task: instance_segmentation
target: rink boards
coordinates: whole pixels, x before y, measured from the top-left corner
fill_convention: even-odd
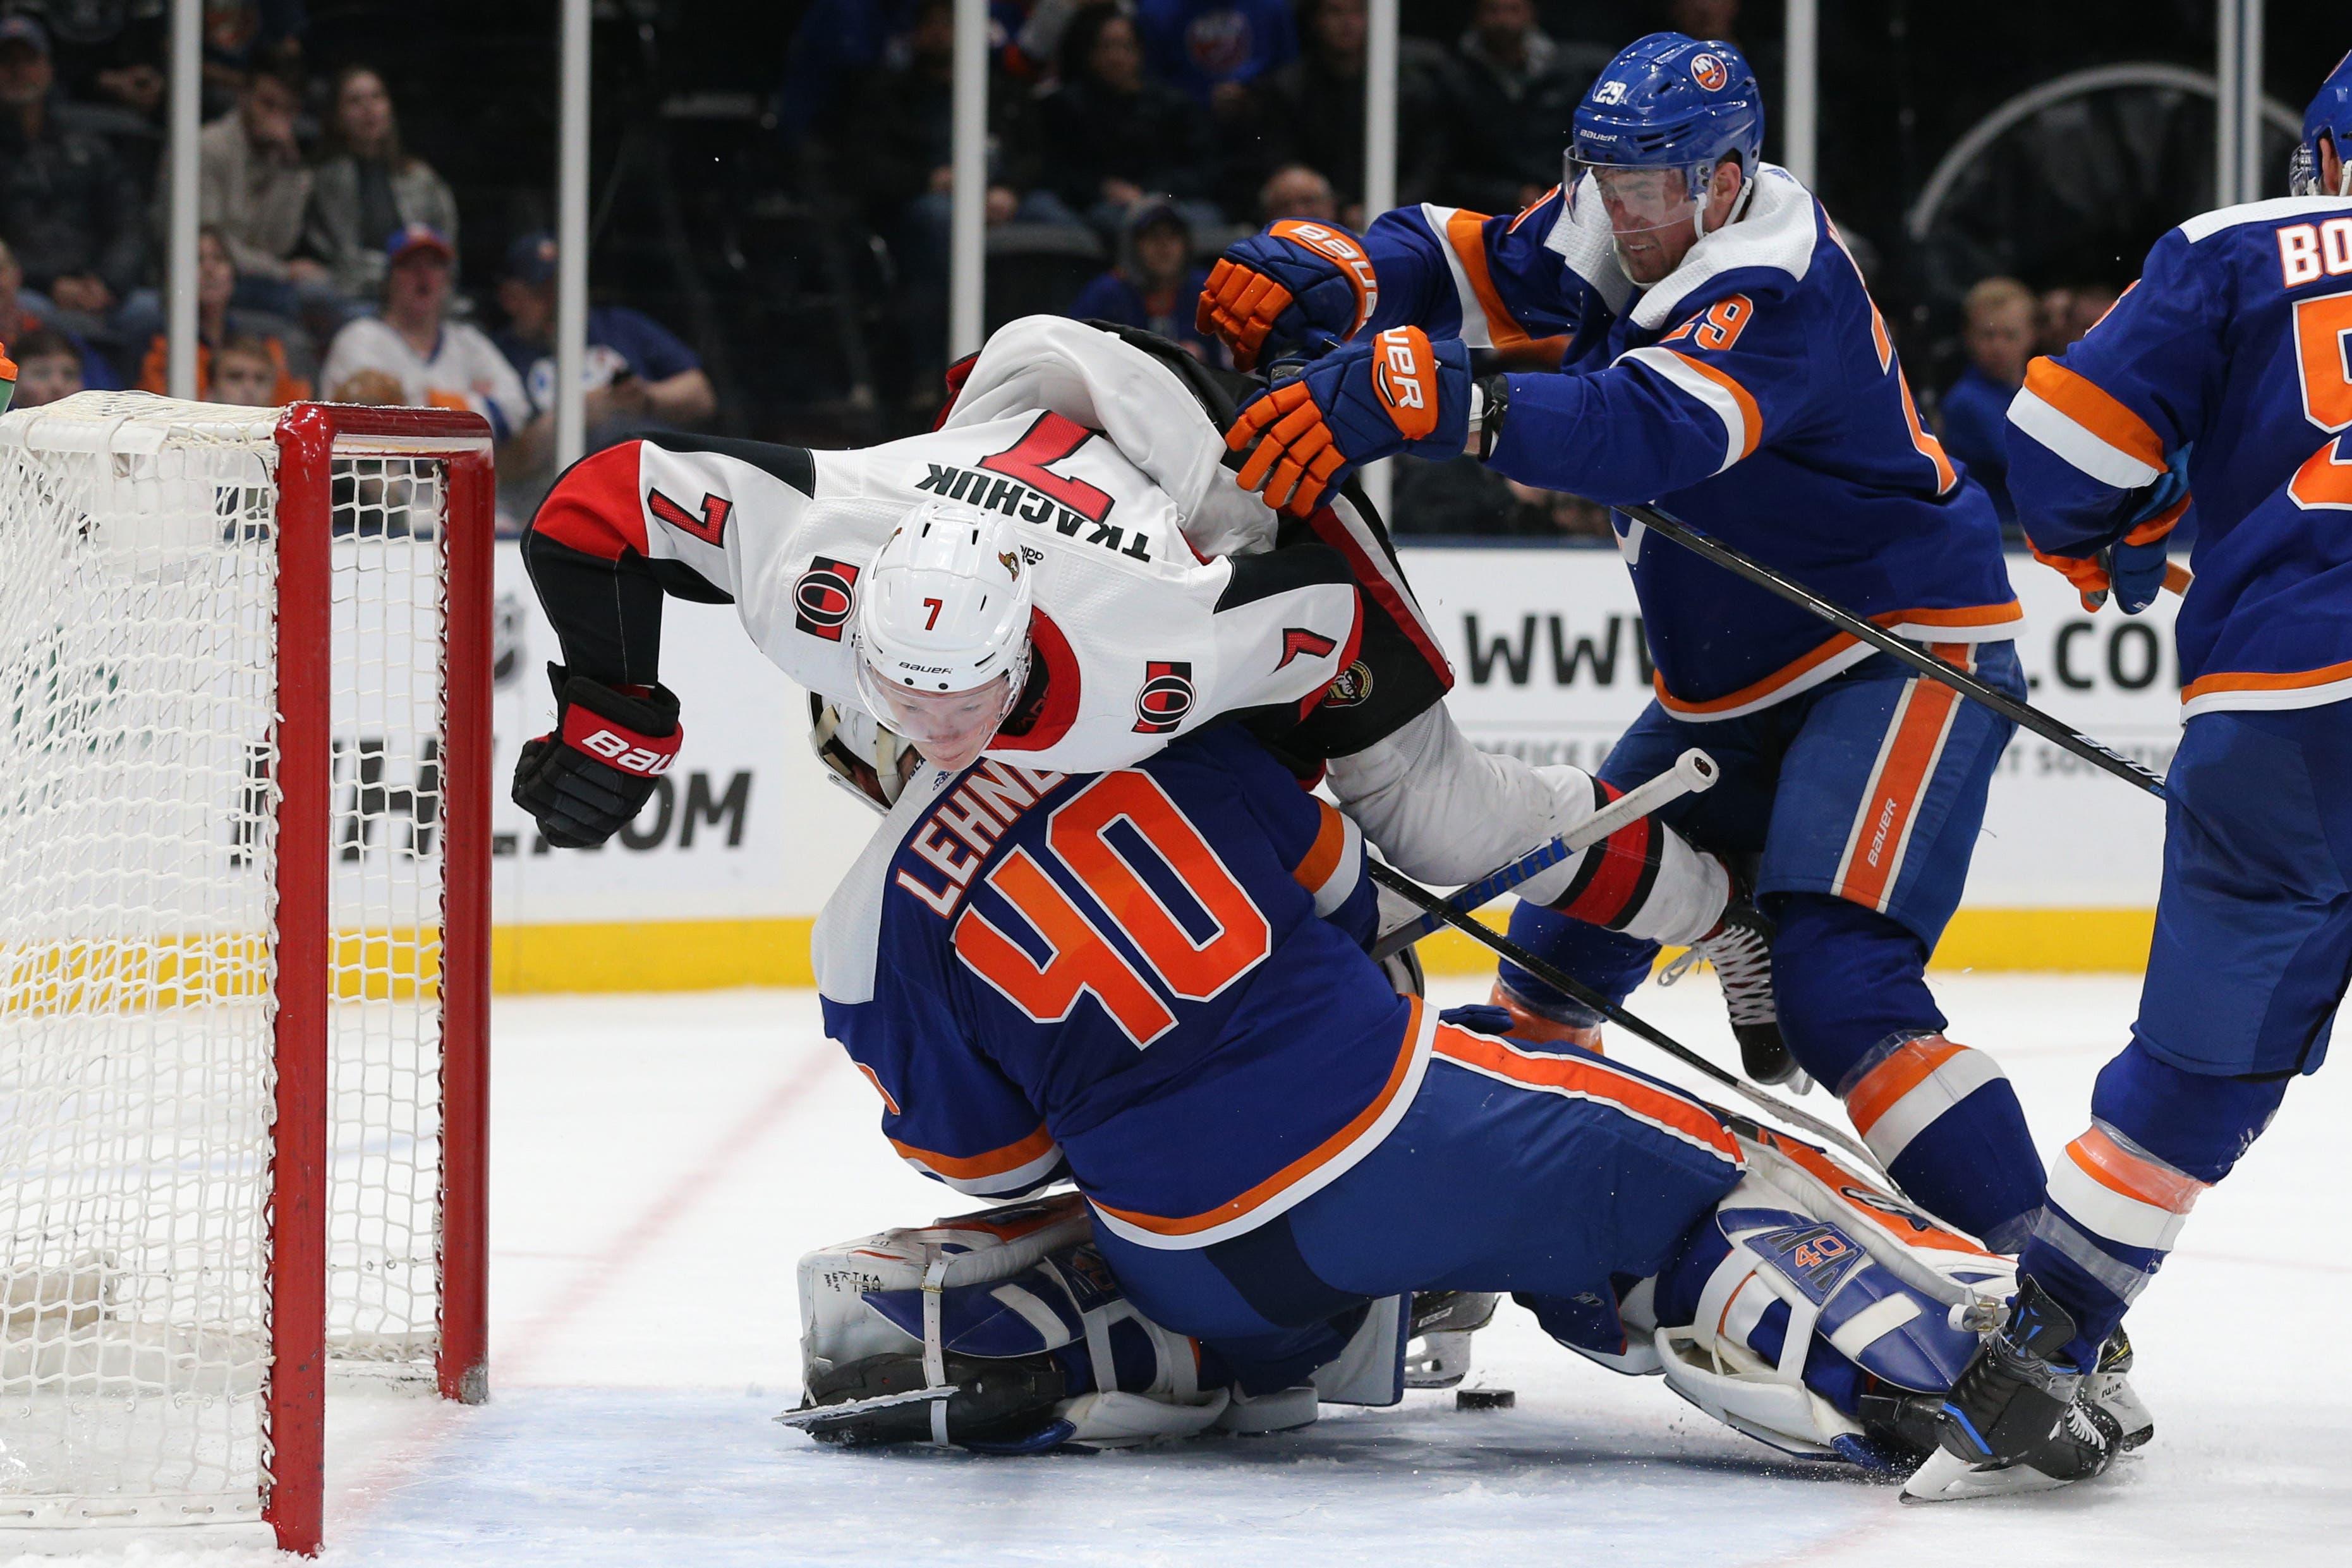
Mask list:
[[[661,678],[680,694],[687,738],[676,768],[633,826],[597,852],[550,851],[504,790],[519,745],[553,723],[544,666],[562,656],[510,543],[499,553],[493,885],[496,984],[507,992],[806,984],[809,923],[872,830],[872,814],[828,781],[807,750],[806,696],[754,652],[730,607],[667,603]],[[1609,549],[1460,547],[1407,549],[1405,568],[1456,669],[1454,712],[1479,744],[1536,760],[1593,766],[1651,695],[1637,606],[1623,563]],[[2013,741],[1997,779],[1963,906],[1937,956],[1941,968],[2136,970],[2145,959],[2163,829],[2161,804],[2033,737]],[[2038,706],[2160,771],[2179,738],[2170,597],[2139,618],[2085,614],[2064,580],[2020,556],[2011,572],[2028,619],[2018,646]],[[1476,968],[1485,961],[1468,942],[1425,946],[1433,968]]]

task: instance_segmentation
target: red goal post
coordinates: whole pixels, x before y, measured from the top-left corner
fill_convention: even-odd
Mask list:
[[[488,424],[470,412],[311,404],[257,411],[91,392],[0,419],[0,534],[22,570],[0,586],[0,676],[17,695],[0,729],[0,877],[21,899],[0,915],[0,1418],[16,1463],[0,1467],[0,1555],[16,1529],[65,1535],[215,1526],[308,1552],[320,1542],[326,1385],[331,1367],[477,1402],[486,1395],[485,1194],[493,486]]]

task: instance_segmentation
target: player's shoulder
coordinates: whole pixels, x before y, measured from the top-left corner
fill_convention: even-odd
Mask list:
[[[2347,233],[2352,233],[2352,197],[2314,195],[2273,198],[2217,209],[2191,218],[2176,226],[2166,235],[2185,246],[2202,247],[2219,240],[2222,245],[2251,239],[2261,243],[2283,229],[2308,224],[2316,226],[2336,220],[2347,220]],[[2346,268],[2352,271],[2352,256],[2347,256]]]
[[[1634,301],[1628,314],[1636,326],[1654,330],[1664,328],[1732,294],[1742,294],[1758,302],[1796,301],[1850,284],[1859,287],[1859,277],[1839,251],[1839,243],[1813,194],[1782,169],[1760,163],[1747,209],[1738,220],[1709,233],[1697,243],[1674,272]]]

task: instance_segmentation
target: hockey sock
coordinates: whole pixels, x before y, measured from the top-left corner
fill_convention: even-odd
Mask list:
[[[1943,1038],[1946,1020],[1924,982],[1927,945],[1910,929],[1874,911],[1827,895],[1794,894],[1775,897],[1774,984],[1783,1035],[1799,1065],[1837,1092],[1858,1132],[1910,1198],[2000,1251],[2021,1247],[2042,1197],[2042,1167],[2013,1088],[1991,1056]]]
[[[1621,1004],[1647,975],[1657,950],[1657,944],[1605,929],[1522,899],[1509,921],[1509,936]],[[1602,1020],[1598,1013],[1567,997],[1506,960],[1499,966],[1499,986],[1534,1014],[1574,1027],[1597,1027]]]
[[[2074,1315],[2079,1330],[2066,1352],[2077,1366],[2091,1366],[2101,1344],[2163,1263],[2199,1195],[2223,1177],[2270,1122],[2283,1100],[2288,1077],[2230,1078],[2189,1071],[2163,1061],[2136,1038],[2099,1074],[2092,1102],[2092,1125],[2053,1163],[2045,1207],[2021,1259],[2021,1273],[2034,1279]]]

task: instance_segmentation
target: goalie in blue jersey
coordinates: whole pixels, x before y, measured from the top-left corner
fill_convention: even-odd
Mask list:
[[[1922,426],[1888,331],[1825,210],[1788,172],[1760,162],[1765,112],[1752,71],[1730,46],[1662,32],[1630,45],[1598,78],[1578,112],[1563,185],[1522,212],[1492,216],[1425,204],[1381,214],[1361,239],[1329,225],[1284,223],[1232,247],[1211,274],[1200,317],[1246,364],[1286,343],[1321,351],[1309,366],[1245,406],[1230,439],[1245,455],[1238,478],[1276,504],[1307,507],[1357,464],[1402,452],[1444,458],[1468,449],[1513,479],[1619,505],[1654,504],[2021,699],[2023,683],[2011,640],[2021,622],[1990,501]],[[1948,1040],[1923,968],[1958,900],[2008,722],[1620,516],[1617,540],[1631,567],[1656,670],[1655,701],[1622,737],[1599,776],[1620,783],[1649,777],[1685,747],[1703,746],[1725,769],[1720,786],[1660,813],[1695,842],[1752,867],[1757,901],[1780,926],[1772,960],[1780,1028],[1795,1066],[1829,1087],[1906,1193],[1999,1249],[2021,1245],[2042,1200],[2042,1174],[2015,1092],[1991,1055]],[[1575,926],[1524,904],[1513,916],[1513,936],[1597,988],[1621,998],[1648,974],[1655,946]],[[1597,1015],[1507,964],[1496,991],[1526,1030],[1590,1040]],[[1561,367],[1473,378],[1468,350],[1491,347]],[[1770,1078],[1780,1064],[1750,1057],[1751,1074]]]

